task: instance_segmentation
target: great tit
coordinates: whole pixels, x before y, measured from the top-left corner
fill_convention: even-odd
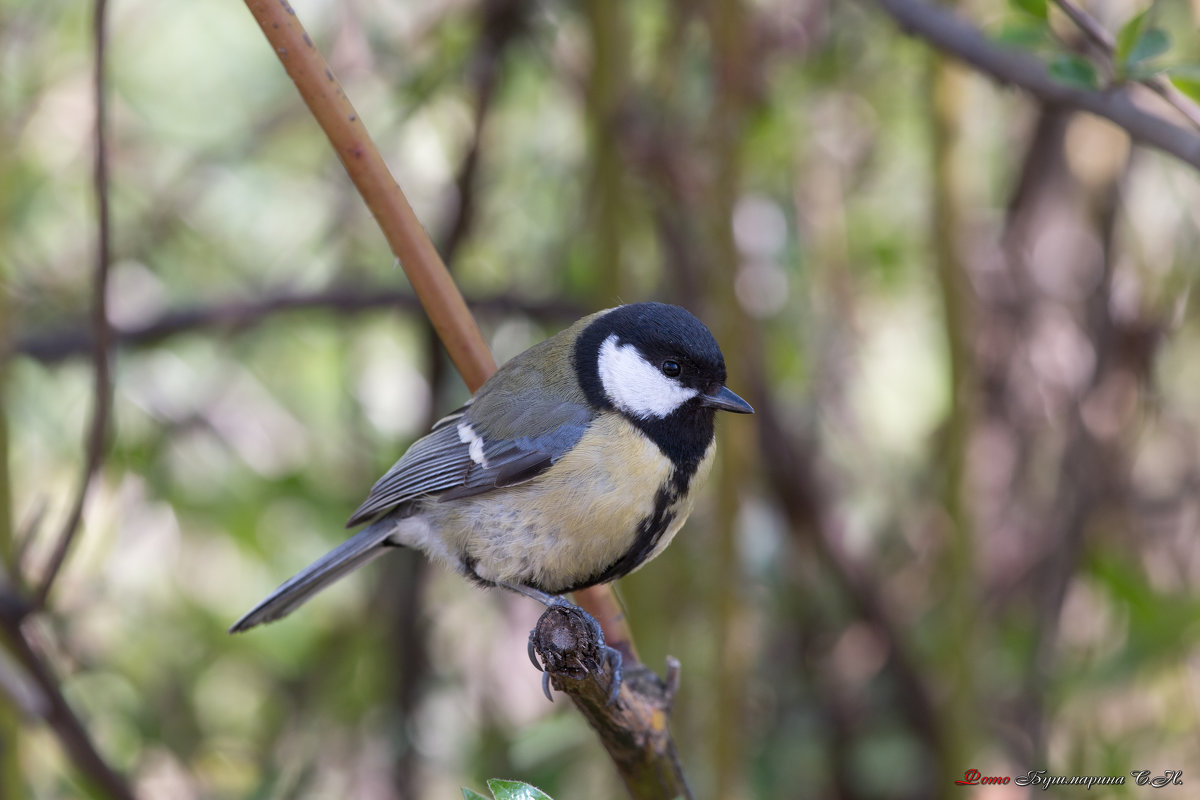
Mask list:
[[[724,358],[709,329],[685,309],[660,303],[637,303],[597,312],[508,361],[460,408],[439,421],[380,478],[346,525],[371,524],[284,583],[231,627],[233,633],[284,617],[331,583],[395,546],[413,547],[480,584],[500,586],[531,596],[548,605],[562,602],[560,595],[623,577],[661,553],[691,512],[696,487],[707,477],[714,456],[714,412],[754,413],[750,405],[727,388]]]

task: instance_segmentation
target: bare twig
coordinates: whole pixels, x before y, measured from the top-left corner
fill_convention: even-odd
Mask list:
[[[88,429],[83,472],[69,513],[58,536],[33,603],[35,608],[43,607],[79,527],[91,485],[104,457],[109,430],[112,393],[109,354],[111,332],[107,314],[107,291],[111,248],[107,151],[107,121],[105,75],[107,0],[96,0],[94,12],[94,66],[93,83],[95,110],[95,144],[93,186],[97,207],[97,229],[98,237],[93,278],[91,315],[94,392],[92,414]]]
[[[460,247],[469,237],[477,218],[478,173],[484,151],[485,133],[503,75],[508,50],[520,41],[527,28],[530,6],[523,0],[483,0],[477,10],[477,40],[467,67],[466,79],[472,91],[473,130],[470,142],[462,156],[454,180],[458,202],[436,241],[446,263],[452,266]],[[417,712],[430,666],[427,618],[411,611],[418,608],[425,582],[422,577],[431,567],[424,559],[410,557],[403,560],[403,579],[393,582],[391,591],[400,594],[401,600],[393,606],[397,611],[408,609],[410,613],[396,613],[393,629],[395,662],[395,705],[400,720],[411,719]],[[400,797],[416,796],[421,755],[414,742],[406,737],[393,747],[394,756],[392,773],[396,791]],[[431,427],[440,416],[447,383],[443,378],[448,367],[430,323],[426,332],[428,375],[432,393],[427,424]],[[581,314],[575,313],[563,317],[573,319]],[[479,304],[472,304],[478,313]]]
[[[495,363],[461,295],[437,253],[330,68],[285,0],[247,0],[247,4],[314,116],[320,124],[398,258],[433,325],[469,389],[475,391],[495,370]],[[610,641],[633,640],[628,626],[621,618],[599,618]],[[575,599],[591,612],[597,596],[612,592],[607,586],[578,591]]]
[[[247,5],[315,118],[322,128],[381,229],[456,366],[473,391],[495,370],[495,362],[459,291],[353,107],[323,56],[319,52],[286,0],[247,0]]]
[[[475,186],[486,125],[495,99],[507,51],[525,33],[531,8],[522,0],[485,0],[479,10],[479,42],[468,67],[473,94],[473,135],[455,177],[458,206],[439,241],[445,261],[452,265],[459,247],[466,239],[475,220],[476,194]]]
[[[123,776],[109,766],[97,749],[86,729],[64,697],[59,679],[42,657],[30,644],[21,627],[21,622],[30,609],[4,586],[0,584],[0,636],[4,641],[5,649],[12,654],[25,672],[30,683],[38,694],[33,705],[43,721],[52,729],[72,763],[89,783],[114,800],[133,800],[134,795]]]
[[[353,315],[366,310],[381,309],[420,310],[418,299],[405,289],[354,286],[332,286],[310,292],[281,291],[249,300],[235,299],[166,311],[156,318],[135,326],[110,326],[112,344],[119,347],[138,348],[154,346],[174,336],[199,331],[221,330],[238,331],[249,329],[276,315],[295,312],[316,311]],[[47,363],[54,363],[91,352],[93,348],[93,332],[79,321],[72,321],[57,329],[17,337],[13,352]],[[472,300],[473,307],[486,314],[521,313],[543,321],[573,320],[583,314],[583,309],[567,301],[532,301],[508,295]]]
[[[1056,4],[1104,55],[1112,61],[1115,54],[1116,41],[1112,34],[1097,20],[1071,0],[1053,0]],[[1140,82],[1162,97],[1191,122],[1195,127],[1200,128],[1200,108],[1173,85],[1170,81],[1159,76],[1155,76],[1144,79]]]
[[[1105,118],[1121,127],[1137,141],[1172,155],[1195,168],[1200,169],[1200,135],[1161,117],[1143,110],[1134,102],[1130,85],[1098,91],[1073,88],[1053,79],[1042,64],[1033,58],[993,44],[974,27],[939,6],[919,0],[875,0],[905,31],[918,36],[947,53],[1002,82],[1011,84],[1027,91],[1043,102],[1083,110]]]
[[[766,377],[760,372],[754,376],[756,387],[756,414],[759,418],[760,448],[770,486],[792,530],[809,538],[816,553],[854,606],[856,612],[886,644],[889,669],[897,685],[902,711],[912,729],[926,745],[935,759],[934,774],[950,774],[958,767],[947,759],[946,733],[939,705],[919,663],[912,654],[888,600],[880,590],[880,582],[860,559],[856,559],[844,546],[845,532],[829,488],[818,475],[808,446],[784,426],[770,392],[766,390]]]
[[[1091,377],[1078,402],[1067,403],[1061,427],[1064,436],[1054,503],[1045,512],[1038,537],[1048,543],[1025,580],[1035,604],[1030,628],[1032,641],[1021,699],[1016,705],[1023,715],[1016,722],[1022,732],[1015,756],[1033,763],[1046,758],[1048,701],[1061,651],[1062,609],[1072,583],[1077,577],[1096,520],[1119,519],[1124,497],[1121,438],[1099,436],[1087,425],[1083,410],[1114,374],[1137,374],[1123,361],[1122,328],[1112,316],[1112,294],[1123,180],[1131,166],[1128,162],[1089,198],[1083,211],[1102,245],[1098,280],[1080,289],[1079,302],[1083,329],[1096,357]],[[1065,171],[1065,124],[1051,120],[1030,150],[1023,178],[1009,204],[1010,211],[1003,242],[1013,269],[1036,270],[1038,265],[1025,262],[1031,241],[1041,233],[1041,208],[1061,201],[1055,190],[1057,177]],[[1025,307],[1035,304],[1037,297],[1019,298]]]
[[[632,796],[636,798],[692,798],[667,723],[679,677],[679,661],[668,657],[666,680],[639,662],[629,660],[624,667],[624,678],[617,696],[610,698],[612,667],[578,610],[567,607],[550,607],[543,613],[530,636],[531,647],[536,651],[555,687],[569,696],[594,728]]]
[[[761,58],[752,49],[753,18],[749,3],[723,0],[703,4],[703,18],[711,45],[712,107],[703,128],[709,143],[703,151],[712,172],[706,182],[702,216],[708,230],[703,239],[712,259],[702,279],[717,337],[733,362],[748,368],[762,350],[755,327],[733,291],[735,273],[744,257],[736,241],[733,222],[738,202],[744,192],[745,140],[758,105],[755,85]],[[711,760],[712,790],[715,797],[734,797],[747,794],[749,754],[745,731],[749,680],[757,658],[746,644],[743,631],[748,609],[744,582],[730,576],[711,588],[716,678],[712,701],[713,724],[708,753]],[[721,570],[737,575],[742,544],[738,535],[738,522],[745,476],[759,461],[752,453],[751,430],[741,427],[724,435],[715,491],[713,554]]]
[[[292,8],[283,0],[246,0],[248,6],[312,113],[325,132],[398,258],[449,354],[469,388],[474,391],[495,371],[495,364],[467,306],[436,251],[325,60],[316,49]],[[607,640],[616,648],[633,650],[632,635],[622,615],[604,614],[617,606],[610,587],[603,585],[575,593],[576,600],[603,624]],[[591,722],[606,743],[606,729]]]
[[[1107,55],[1111,55],[1115,47],[1115,41],[1111,34],[1093,17],[1089,15],[1081,8],[1069,0],[1053,0],[1066,15],[1088,38],[1096,46]]]
[[[946,603],[953,640],[959,644],[949,657],[942,710],[943,727],[952,734],[942,738],[942,758],[954,764],[971,752],[971,736],[977,729],[975,702],[976,687],[970,658],[981,631],[977,623],[976,582],[974,578],[975,546],[972,510],[967,498],[967,463],[976,408],[976,381],[973,345],[975,318],[967,265],[959,239],[964,228],[963,210],[971,206],[965,188],[963,134],[965,113],[963,69],[935,51],[930,64],[930,155],[933,165],[930,229],[934,265],[942,301],[944,333],[948,347],[950,383],[950,406],[943,424],[944,432],[936,461],[940,466],[941,502],[948,516],[948,544],[939,571],[940,582],[946,586]]]

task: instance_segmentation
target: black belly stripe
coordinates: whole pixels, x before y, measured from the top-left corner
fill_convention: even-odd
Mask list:
[[[562,594],[615,580],[633,571],[649,557],[676,517],[675,505],[686,494],[695,470],[686,470],[675,468],[670,481],[659,489],[655,497],[653,512],[640,522],[633,542],[628,550],[614,562],[596,574],[570,586],[547,591],[557,594]]]

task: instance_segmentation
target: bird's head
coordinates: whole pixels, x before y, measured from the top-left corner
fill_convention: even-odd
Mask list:
[[[575,350],[576,367],[585,393],[594,405],[613,408],[635,421],[648,423],[682,415],[710,416],[715,409],[739,413],[753,413],[752,407],[725,386],[726,370],[723,354],[709,329],[693,315],[680,307],[659,303],[639,303],[617,307],[598,315],[580,334]]]

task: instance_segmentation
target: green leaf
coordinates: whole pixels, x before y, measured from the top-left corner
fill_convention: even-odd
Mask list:
[[[1129,20],[1120,30],[1117,35],[1114,56],[1117,64],[1125,64],[1141,37],[1148,20],[1147,16],[1149,8]]]
[[[489,779],[487,782],[489,790],[493,793],[495,800],[552,800],[550,796],[535,787],[522,782],[496,779]]]
[[[464,787],[461,789],[464,800],[489,800],[488,798],[468,788]]]
[[[1057,56],[1051,61],[1048,67],[1050,73],[1058,82],[1075,88],[1088,89],[1095,89],[1099,87],[1099,79],[1094,65],[1084,57],[1074,54],[1063,53]]]
[[[1170,67],[1166,70],[1167,76],[1172,83],[1183,93],[1196,102],[1200,102],[1200,64],[1187,64]]]
[[[1131,561],[1122,553],[1107,551],[1090,554],[1087,565],[1091,575],[1099,582],[1112,602],[1120,606],[1128,621],[1128,631],[1120,648],[1109,656],[1099,677],[1115,680],[1157,664],[1168,663],[1188,652],[1200,635],[1200,628],[1194,622],[1200,614],[1200,601],[1182,592],[1161,589],[1152,582],[1138,561]]]
[[[996,44],[1006,47],[1029,51],[1040,49],[1048,45],[1053,41],[1046,26],[1031,20],[1015,20],[1005,24],[990,37]]]
[[[1047,0],[1010,0],[1010,4],[1019,10],[1044,21],[1048,19],[1048,7]]]
[[[1153,58],[1164,53],[1169,49],[1171,44],[1169,35],[1160,28],[1150,28],[1141,34],[1123,63],[1131,67]]]

